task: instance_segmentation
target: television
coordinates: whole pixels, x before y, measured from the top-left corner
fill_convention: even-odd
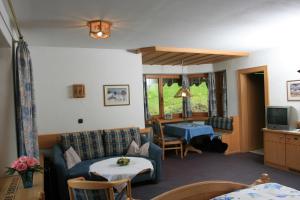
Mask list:
[[[297,121],[294,113],[295,113],[292,107],[290,106],[267,106],[266,109],[266,126],[268,129],[283,130],[292,130],[296,128],[296,126],[295,122]]]

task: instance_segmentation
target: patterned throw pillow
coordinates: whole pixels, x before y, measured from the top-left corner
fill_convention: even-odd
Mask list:
[[[66,152],[65,150],[64,157],[65,158],[67,165],[68,169],[72,168],[72,167],[81,162],[81,160],[79,156],[76,152],[71,146]]]
[[[149,149],[150,143],[148,142],[144,144],[140,147],[138,146],[134,140],[133,140],[130,145],[127,152],[126,156],[142,156],[149,157]]]
[[[103,145],[102,136],[102,132],[103,131],[100,130],[96,131],[88,131],[82,132],[68,133],[62,134],[62,137],[61,144],[64,150],[65,151],[71,147],[72,146],[76,152],[77,152],[81,159],[82,160],[88,160],[93,159],[100,158],[105,156]]]
[[[116,129],[104,130],[104,140],[105,152],[106,156],[118,156],[125,155],[129,146],[133,139],[137,144],[139,147],[141,143],[140,133],[139,132],[139,128],[128,128],[126,129]]]

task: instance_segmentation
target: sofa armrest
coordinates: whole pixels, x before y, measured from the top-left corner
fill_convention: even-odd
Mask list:
[[[68,187],[67,185],[68,171],[64,157],[64,154],[61,148],[57,143],[52,149],[53,159],[53,163],[55,168],[57,184],[57,188],[59,192],[59,195],[60,199],[68,199]]]
[[[156,174],[154,180],[156,182],[157,182],[161,179],[162,171],[161,167],[162,163],[162,149],[154,143],[150,142],[149,151],[149,158],[155,161],[156,165]],[[143,144],[149,141],[147,139],[145,136],[142,136],[141,139],[141,143]]]

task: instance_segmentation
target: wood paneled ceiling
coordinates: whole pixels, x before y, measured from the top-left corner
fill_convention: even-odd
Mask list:
[[[140,48],[135,50],[136,53],[142,53],[142,63],[145,65],[184,65],[182,66],[196,65],[212,63],[220,62],[222,61],[239,57],[248,56],[249,54],[248,52],[236,51],[231,51],[211,50],[201,49],[185,48],[163,47],[157,46],[148,47]]]

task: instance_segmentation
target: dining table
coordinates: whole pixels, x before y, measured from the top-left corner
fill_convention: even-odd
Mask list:
[[[190,140],[194,137],[202,135],[206,135],[210,136],[211,140],[214,136],[214,130],[212,126],[199,123],[191,122],[181,122],[183,123],[179,123],[165,124],[165,134],[169,136],[178,137],[183,138],[186,142],[184,156],[186,156],[188,151],[193,151],[198,153],[202,153],[202,151],[193,147],[190,143]]]

